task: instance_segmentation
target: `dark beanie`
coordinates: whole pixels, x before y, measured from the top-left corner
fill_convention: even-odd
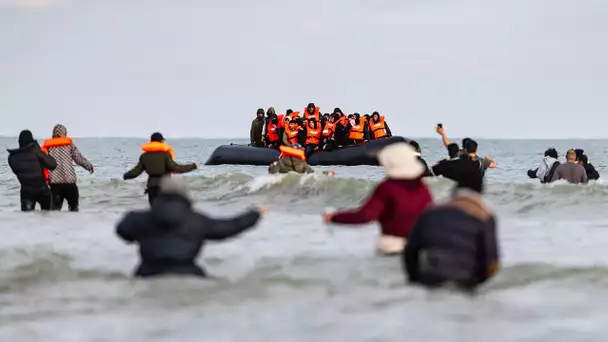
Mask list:
[[[163,142],[165,140],[163,136],[160,132],[156,132],[151,135],[150,141],[155,142]]]
[[[27,145],[35,141],[32,134],[30,130],[24,130],[20,132],[18,139],[19,146],[22,147]]]

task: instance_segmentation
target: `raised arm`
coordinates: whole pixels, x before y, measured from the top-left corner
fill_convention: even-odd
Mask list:
[[[339,212],[332,215],[331,222],[343,224],[361,224],[371,222],[377,220],[385,207],[384,196],[382,195],[383,189],[383,184],[377,187],[365,204],[359,209],[347,211]]]
[[[237,235],[248,229],[249,229],[255,226],[259,220],[261,216],[260,210],[250,210],[234,218],[224,219],[216,219],[200,215],[201,225],[206,229],[205,239],[212,240],[223,240]]]
[[[78,165],[90,172],[93,172],[94,169],[92,163],[82,155],[78,148],[74,145],[70,145],[72,146],[71,155],[73,161]]]

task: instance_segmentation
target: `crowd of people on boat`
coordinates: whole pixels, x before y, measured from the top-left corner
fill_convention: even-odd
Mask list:
[[[385,169],[387,176],[375,189],[369,199],[358,209],[322,214],[326,223],[353,225],[378,221],[381,233],[376,252],[382,255],[401,255],[404,268],[410,282],[434,287],[449,283],[470,291],[496,274],[499,267],[499,251],[495,217],[482,201],[486,170],[497,166],[493,158],[477,156],[478,142],[466,137],[459,146],[448,139],[440,123],[436,128],[447,150],[448,157],[429,167],[423,158],[420,145],[414,141],[391,143],[378,153],[379,164]],[[141,148],[142,152],[135,167],[124,174],[123,179],[133,179],[144,173],[148,175],[147,190],[150,209],[129,212],[117,226],[117,234],[126,241],[139,244],[141,261],[135,275],[144,277],[166,274],[189,274],[205,276],[206,272],[194,262],[206,241],[231,238],[255,226],[267,209],[257,207],[231,219],[215,219],[194,210],[187,183],[174,174],[189,172],[198,168],[198,163],[176,164],[174,150],[158,131]],[[32,211],[38,203],[42,210],[59,210],[67,199],[69,211],[79,211],[79,195],[74,163],[93,173],[94,167],[80,152],[68,135],[65,125],[55,125],[51,137],[40,146],[29,130],[22,131],[18,137],[19,148],[9,149],[8,163],[20,182],[21,211]],[[582,150],[571,149],[566,154],[566,164],[559,163],[556,149],[548,149],[540,166],[527,174],[545,183],[563,179],[571,183],[585,183],[590,179],[598,179],[599,175]],[[282,153],[278,160],[268,168],[271,173],[282,172],[290,164],[295,173],[315,172],[306,162],[306,149],[287,133],[287,148],[293,149],[295,154]],[[423,177],[443,176],[456,182],[452,196],[447,203],[435,204]],[[374,112],[370,120],[356,116],[344,126],[361,130],[365,141],[365,131],[373,133]],[[322,123],[322,119],[307,120],[325,126],[345,116],[339,111]],[[314,115],[320,111],[312,103],[306,111]],[[278,118],[271,113],[269,133]],[[284,132],[292,132],[290,119]],[[278,140],[265,140],[270,148]],[[362,139],[351,139],[350,143],[359,143]],[[388,134],[388,126],[383,123]]]
[[[378,112],[363,115],[356,113],[346,115],[340,108],[335,108],[332,113],[321,114],[320,108],[313,103],[309,103],[302,113],[289,109],[283,114],[277,114],[272,106],[266,112],[261,108],[257,110],[256,117],[251,124],[250,137],[250,146],[265,147],[278,149],[282,146],[290,147],[296,144],[304,146],[306,158],[317,150],[332,150],[339,147],[361,144],[371,140],[387,138],[393,135],[384,117]]]

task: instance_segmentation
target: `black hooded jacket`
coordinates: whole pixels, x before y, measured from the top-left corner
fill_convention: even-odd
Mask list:
[[[121,238],[129,242],[137,242],[140,247],[141,262],[135,274],[143,277],[164,274],[186,274],[202,276],[206,275],[205,271],[194,263],[206,240],[223,240],[234,236],[254,226],[260,218],[259,212],[253,210],[231,219],[214,219],[193,211],[190,201],[180,195],[166,194],[160,194],[153,203],[150,210],[142,211],[133,211],[127,214],[118,225],[116,231]]]
[[[44,173],[44,169],[54,170],[57,166],[56,160],[42,151],[39,145],[35,140],[15,149],[8,149],[8,163],[11,169],[18,179],[23,188],[39,188],[47,185]]]

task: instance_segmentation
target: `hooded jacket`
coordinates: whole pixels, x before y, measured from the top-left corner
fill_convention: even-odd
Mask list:
[[[466,189],[459,189],[451,200],[446,204],[433,207],[422,214],[413,228],[404,254],[403,265],[411,282],[418,283],[433,287],[442,285],[446,282],[452,282],[465,288],[473,288],[489,279],[497,272],[499,264],[499,252],[495,219],[487,207],[482,203],[480,194],[474,191]]]
[[[93,166],[80,152],[74,144],[69,145],[53,147],[48,148],[48,154],[57,161],[57,169],[50,171],[50,184],[74,184],[77,182],[77,178],[73,163],[79,165],[91,173],[93,170]],[[67,128],[59,123],[53,129],[52,138],[67,137]]]
[[[259,212],[252,210],[231,219],[214,219],[193,211],[191,202],[185,195],[174,193],[165,193],[161,192],[152,204],[150,210],[129,212],[117,226],[116,232],[124,241],[139,243],[139,253],[141,257],[141,262],[136,271],[136,276],[144,277],[165,274],[188,274],[206,277],[206,272],[199,266],[195,264],[195,260],[202,249],[206,240],[224,240],[237,235],[254,226],[260,218]]]
[[[262,140],[265,120],[263,117],[256,117],[252,122],[250,130],[250,142],[252,146],[263,146],[263,144]]]
[[[536,178],[540,179],[542,183],[546,183],[551,181],[553,173],[550,174],[550,172],[556,170],[553,167],[556,162],[560,165],[560,163],[557,159],[550,156],[545,156],[542,160],[536,172]]]
[[[29,131],[22,131],[19,137],[19,143],[20,147],[15,149],[7,149],[9,154],[8,159],[8,163],[11,169],[18,179],[22,187],[36,189],[41,188],[46,186],[46,179],[44,173],[44,169],[54,170],[58,165],[54,158],[44,153]]]

